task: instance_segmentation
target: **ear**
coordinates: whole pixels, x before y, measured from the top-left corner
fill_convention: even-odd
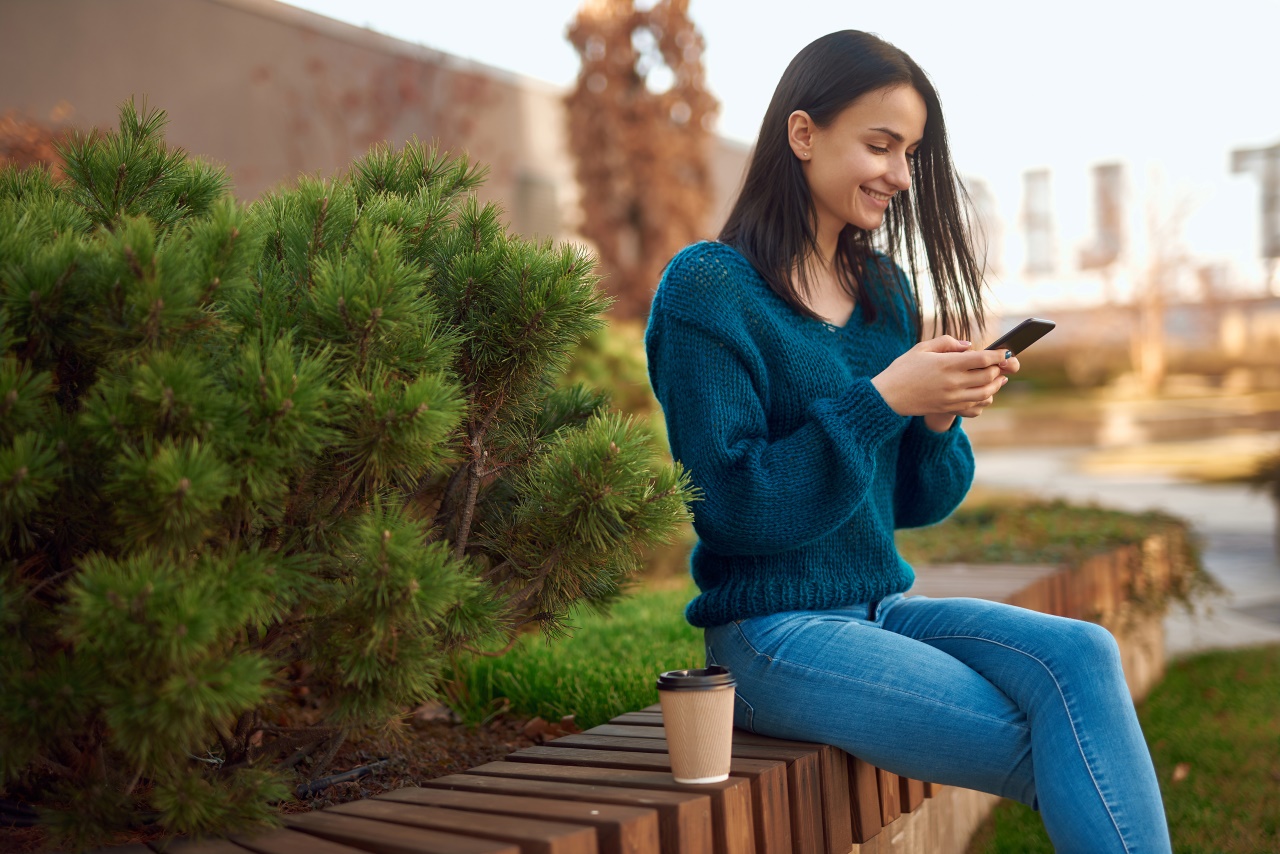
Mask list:
[[[791,113],[788,118],[788,142],[795,156],[802,161],[807,161],[811,159],[813,138],[818,127],[806,111],[798,110]]]

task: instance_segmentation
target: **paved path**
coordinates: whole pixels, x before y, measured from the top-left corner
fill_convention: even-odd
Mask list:
[[[1193,616],[1177,605],[1165,620],[1167,651],[1171,658],[1202,650],[1280,642],[1280,565],[1275,548],[1275,512],[1269,498],[1240,485],[1202,485],[1156,475],[1118,475],[1086,474],[1077,470],[1075,463],[1088,449],[978,449],[976,486],[1015,489],[1042,496],[1088,501],[1129,511],[1160,509],[1188,519],[1202,539],[1205,568],[1229,591],[1225,599],[1199,607]]]

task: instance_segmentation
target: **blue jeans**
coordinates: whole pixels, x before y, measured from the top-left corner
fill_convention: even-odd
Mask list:
[[[1171,846],[1157,777],[1123,675],[1118,646],[1103,626],[980,599],[891,595],[877,602],[824,611],[790,611],[736,621],[705,630],[707,662],[727,666],[736,677],[735,726],[775,737],[831,744],[874,765],[907,777],[979,790],[1019,801],[1038,810],[1057,852],[1171,852]]]

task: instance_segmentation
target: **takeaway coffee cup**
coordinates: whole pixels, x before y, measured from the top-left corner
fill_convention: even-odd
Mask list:
[[[733,704],[736,680],[726,667],[715,665],[704,669],[675,670],[661,673],[657,682],[669,755],[675,780],[681,783],[709,783],[727,780],[730,771],[733,719]]]

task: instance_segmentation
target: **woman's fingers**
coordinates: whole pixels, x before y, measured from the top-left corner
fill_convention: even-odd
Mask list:
[[[963,406],[971,404],[990,405],[996,393],[1008,382],[1008,378],[999,374],[994,380],[983,384],[962,389],[956,394],[955,400],[958,405]]]
[[[970,351],[972,343],[960,340],[950,335],[944,335],[935,338],[922,341],[917,344],[915,349],[930,352],[955,352]]]
[[[956,372],[951,378],[952,388],[957,389],[971,389],[989,385],[1003,375],[1001,368],[997,365],[990,366],[960,371]]]

